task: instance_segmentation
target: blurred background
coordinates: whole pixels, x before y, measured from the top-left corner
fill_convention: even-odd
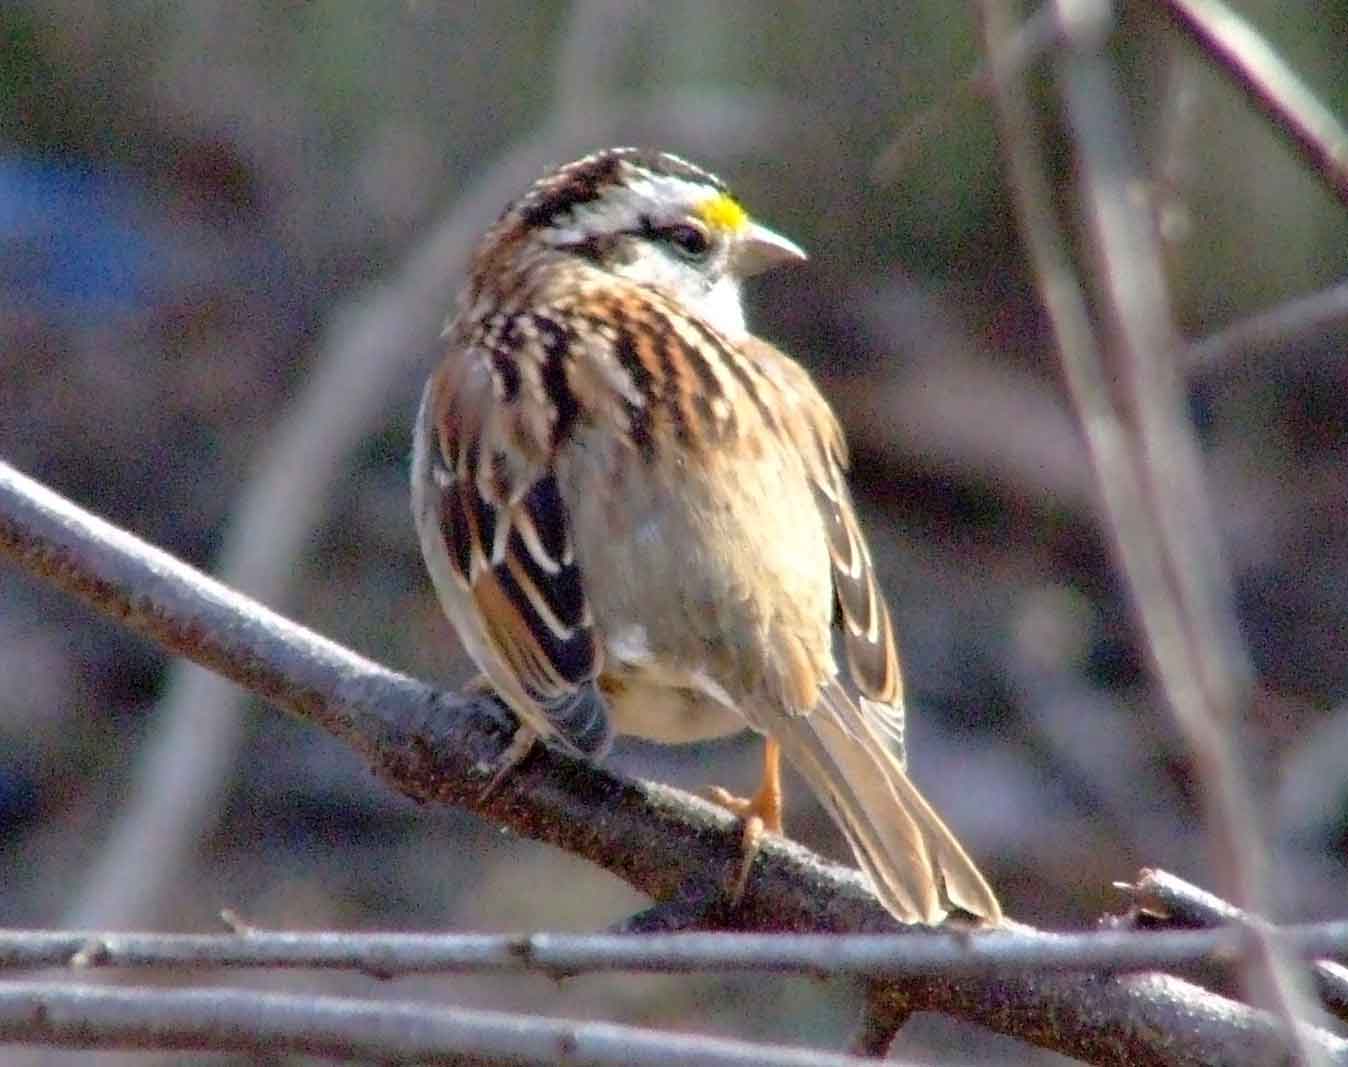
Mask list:
[[[0,6],[0,456],[93,510],[383,663],[450,686],[470,672],[425,578],[406,503],[410,422],[473,237],[544,169],[606,144],[637,143],[678,151],[722,174],[754,213],[810,250],[809,264],[755,284],[750,321],[814,371],[851,434],[856,492],[895,614],[909,686],[912,773],[982,865],[1015,919],[1074,928],[1123,903],[1110,884],[1156,865],[1213,888],[1190,761],[1147,676],[1039,304],[1018,241],[990,110],[964,83],[980,58],[971,10],[942,0],[784,4],[257,0],[12,0]],[[592,930],[647,903],[605,872],[447,809],[420,809],[383,789],[342,746],[195,674],[8,567],[0,567],[0,925],[218,930],[223,907],[262,927],[437,930]],[[1259,688],[1238,731],[1278,855],[1277,895],[1286,918],[1342,917],[1348,823],[1348,322],[1287,339],[1206,349],[1183,366]],[[1152,181],[1181,329],[1192,340],[1343,278],[1348,262],[1346,213],[1208,62],[1141,3],[1129,5],[1115,48]],[[838,1047],[860,1002],[848,983],[659,977],[406,979],[284,975],[255,982],[590,1017]],[[1348,116],[1348,3],[1290,4],[1236,2],[1339,117]],[[759,747],[746,738],[681,750],[621,742],[613,760],[622,771],[684,785],[752,788]],[[1055,1059],[942,1019],[915,1020],[895,1051],[950,1062],[1051,1062]],[[788,832],[839,860],[846,846],[799,783],[788,800]],[[1063,141],[1055,163],[1069,204],[1072,155]]]

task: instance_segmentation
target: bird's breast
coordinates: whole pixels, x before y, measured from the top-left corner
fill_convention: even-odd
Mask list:
[[[694,690],[714,704],[759,705],[766,703],[808,711],[820,679],[834,670],[831,645],[832,587],[825,531],[801,463],[770,449],[718,449],[696,456],[676,452],[652,464],[611,434],[583,428],[557,459],[559,485],[573,529],[583,580],[607,659],[606,672],[634,684]]]

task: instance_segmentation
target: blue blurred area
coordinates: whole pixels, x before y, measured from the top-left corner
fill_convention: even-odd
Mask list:
[[[14,763],[0,764],[0,835],[15,832],[32,822],[40,812],[40,806],[37,786],[27,770]]]
[[[0,300],[54,315],[87,316],[140,309],[154,302],[166,286],[166,266],[160,245],[147,229],[146,193],[132,174],[119,168],[66,159],[11,156],[0,159]]]

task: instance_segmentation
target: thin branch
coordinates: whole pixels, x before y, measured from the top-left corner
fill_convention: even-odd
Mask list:
[[[1333,113],[1324,107],[1258,31],[1219,0],[1156,0],[1158,6],[1199,45],[1203,52],[1214,59],[1289,140],[1341,201],[1348,205],[1348,134]]]
[[[292,714],[320,726],[353,748],[393,787],[415,798],[455,804],[533,839],[549,842],[603,867],[659,900],[676,897],[690,886],[724,886],[741,861],[741,829],[724,809],[664,786],[631,782],[542,747],[484,801],[481,787],[510,740],[510,728],[490,702],[463,700],[386,670],[271,612],[81,509],[4,464],[0,464],[0,553],[150,640],[222,673]],[[957,979],[931,977],[895,982],[888,991],[915,1010],[942,1011],[1092,1062],[1176,1065],[1278,1063],[1284,1054],[1283,1032],[1269,1016],[1164,975],[1036,977],[1025,974]],[[877,932],[896,929],[856,871],[826,864],[792,842],[769,838],[758,853],[733,925],[746,931]],[[1321,1031],[1310,1031],[1309,1040],[1339,1063],[1348,1065],[1348,1043]]]
[[[606,82],[622,69],[623,52],[651,13],[651,5],[645,0],[582,0],[573,6],[568,26],[558,45],[551,96],[555,110],[551,120],[558,127],[582,127],[596,115],[608,109],[616,94]]]
[[[358,1057],[383,1062],[459,1065],[565,1064],[569,1067],[662,1067],[675,1062],[715,1067],[866,1067],[868,1061],[827,1052],[665,1032],[611,1024],[442,1007],[438,1004],[385,1002],[344,998],[259,993],[227,988],[169,990],[42,983],[0,983],[0,1043],[22,1041],[77,1049],[152,1049],[234,1051],[269,1056],[285,1050],[347,1061]]]
[[[69,965],[77,968],[278,969],[352,970],[384,978],[427,973],[543,973],[555,977],[615,971],[645,973],[773,973],[821,977],[852,976],[887,978],[988,976],[1026,971],[1090,971],[1103,974],[1233,963],[1246,951],[1248,935],[1242,924],[1223,928],[1176,932],[1102,931],[1074,934],[1049,933],[1021,927],[980,934],[923,932],[900,935],[773,935],[718,932],[657,935],[605,934],[434,934],[265,931],[251,928],[243,936],[19,930],[0,930],[0,971]],[[1348,920],[1283,927],[1273,931],[1287,951],[1302,959],[1348,956]],[[1135,894],[1143,905],[1157,906],[1152,877],[1140,882]],[[1240,913],[1217,900],[1227,923],[1245,923]]]
[[[1315,293],[1286,302],[1236,322],[1217,333],[1193,342],[1189,348],[1186,364],[1190,372],[1205,372],[1225,367],[1236,361],[1266,354],[1283,355],[1297,345],[1322,339],[1333,332],[1348,329],[1348,283],[1340,283]]]
[[[1093,350],[1062,350],[1064,370],[1091,448],[1120,562],[1130,587],[1156,674],[1194,759],[1223,887],[1236,905],[1263,917],[1269,914],[1265,875],[1268,852],[1242,762],[1231,737],[1244,718],[1253,673],[1235,621],[1231,584],[1205,489],[1196,439],[1188,422],[1177,362],[1182,346],[1174,323],[1151,210],[1137,193],[1145,185],[1131,141],[1121,92],[1103,50],[1110,19],[1109,4],[1054,0],[1068,43],[1058,65],[1059,85],[1077,152],[1081,205],[1099,267],[1096,289],[1111,331],[1108,362]],[[1269,1000],[1298,1043],[1296,1024],[1304,997],[1297,980],[1262,927],[1253,926],[1249,996]],[[1101,426],[1113,422],[1115,441],[1105,449]],[[1314,1062],[1314,1049],[1298,1044],[1301,1062]]]
[[[1101,302],[1110,315],[1119,367],[1108,371],[1053,207],[1053,195],[1040,161],[1033,112],[1017,79],[999,75],[998,105],[1022,226],[1055,330],[1068,385],[1079,413],[1112,533],[1159,679],[1192,751],[1200,773],[1219,858],[1236,898],[1262,915],[1262,847],[1246,783],[1228,735],[1247,698],[1249,671],[1231,614],[1228,579],[1221,569],[1219,544],[1210,522],[1193,439],[1183,418],[1172,357],[1179,351],[1150,220],[1134,191],[1141,188],[1113,78],[1100,50],[1109,21],[1108,5],[1055,2],[1070,46],[1059,64],[1061,90],[1078,149],[1083,206],[1100,264]],[[1269,979],[1272,999],[1302,1063],[1320,1058],[1296,1023],[1300,994],[1270,939],[1256,931],[1254,956]],[[982,6],[990,53],[1010,28],[1002,3],[985,0]],[[1118,407],[1111,381],[1117,375],[1130,393],[1126,407]]]
[[[1323,1005],[1342,1021],[1348,1022],[1348,968],[1339,963],[1327,960],[1317,960],[1312,966],[1312,977]]]
[[[1136,885],[1129,890],[1140,913],[1149,918],[1177,925],[1208,928],[1230,924],[1249,924],[1254,919],[1226,902],[1164,871],[1148,870],[1143,872]],[[1348,1023],[1348,970],[1338,963],[1320,958],[1311,964],[1311,974],[1322,1005]],[[1287,952],[1296,954],[1305,960],[1322,954],[1304,951],[1291,940],[1284,940],[1285,930],[1275,932]],[[1339,951],[1326,951],[1324,956],[1342,956]]]

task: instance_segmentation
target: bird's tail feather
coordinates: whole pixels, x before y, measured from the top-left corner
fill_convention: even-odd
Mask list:
[[[867,715],[836,680],[825,687],[819,705],[810,714],[792,717],[773,731],[789,761],[801,772],[847,838],[860,865],[888,909],[903,922],[937,925],[953,905],[996,926],[1002,914],[994,893],[956,839],[909,778],[895,754]]]

